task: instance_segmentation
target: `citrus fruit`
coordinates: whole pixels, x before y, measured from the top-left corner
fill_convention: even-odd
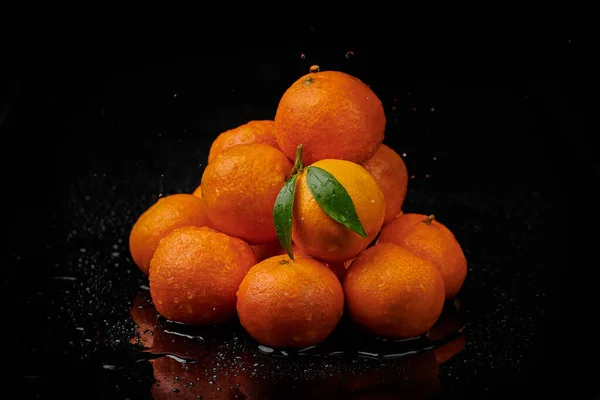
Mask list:
[[[320,168],[332,174],[345,189],[352,200],[357,214],[367,235],[363,237],[330,217],[323,211],[313,196],[306,182],[307,169],[298,175],[293,210],[292,235],[293,241],[299,248],[307,254],[325,262],[347,261],[355,257],[361,252],[374,240],[382,225],[385,213],[385,204],[384,195],[371,175],[361,165],[345,160],[328,159],[315,162],[312,166]]]
[[[287,88],[280,100],[275,114],[275,136],[280,149],[290,160],[294,160],[297,147],[301,143],[304,147],[304,162],[307,166],[321,159],[343,159],[359,163],[366,161],[375,153],[384,137],[386,119],[382,103],[375,93],[364,83],[356,77],[337,71],[324,71],[304,75]]]
[[[251,246],[255,252],[257,259],[257,263],[271,257],[282,254],[286,254],[280,243],[278,239],[273,241],[263,244]]]
[[[246,273],[256,262],[256,256],[250,245],[241,240],[215,231],[207,227],[186,226],[175,230],[161,240],[151,261],[149,277],[151,296],[157,311],[167,319],[187,324],[202,325],[215,324],[227,321],[235,316],[236,292],[239,285]]]
[[[201,189],[201,185],[198,185],[194,190],[191,194],[200,198],[202,198]]]
[[[379,243],[366,250],[354,261],[346,274],[343,284],[347,309],[352,320],[365,330],[377,335],[397,339],[415,337],[427,332],[435,323],[441,314],[444,303],[444,283],[438,270],[429,262],[396,245],[388,243],[380,244]]]
[[[446,299],[454,298],[461,289],[467,274],[467,262],[461,246],[453,234],[447,227],[430,216],[414,213],[405,213],[396,218],[382,229],[378,241],[380,243],[394,243],[431,262],[440,272],[445,284]]]
[[[346,261],[337,261],[326,263],[324,262],[325,265],[331,269],[341,282],[342,282],[346,272],[350,265],[353,260],[348,260]],[[292,245],[292,249],[294,256],[302,256],[311,257],[302,250],[294,243]],[[285,249],[281,248],[279,254],[287,254]]]
[[[342,315],[344,306],[344,297],[341,285],[334,273],[324,264],[312,258],[300,256],[291,261],[287,255],[280,255],[265,260],[253,266],[241,282],[237,295],[237,310],[240,322],[246,331],[261,344],[274,347],[295,348],[310,346],[323,341],[336,327]]]
[[[145,211],[141,214],[133,226],[129,238],[129,247],[134,263],[147,275],[152,256],[161,239],[176,228],[189,225],[204,226],[210,223],[202,200],[195,196],[181,193],[183,194],[174,194],[160,198]]]
[[[208,157],[208,163],[212,162],[216,156],[228,148],[237,145],[255,143],[263,143],[277,148],[274,131],[274,121],[270,120],[253,120],[239,126],[221,133],[216,138],[211,145]]]
[[[384,225],[390,222],[401,210],[406,195],[408,182],[408,174],[406,166],[399,154],[387,145],[382,144],[374,155],[362,165],[373,177],[384,194],[385,202],[385,212]]]
[[[267,243],[277,239],[273,219],[273,209],[276,198],[292,168],[292,164],[280,151],[269,145],[255,143],[234,146],[225,150],[214,159],[204,170],[201,181],[201,195],[205,205],[207,213],[212,225],[216,230],[244,240],[253,245]]]

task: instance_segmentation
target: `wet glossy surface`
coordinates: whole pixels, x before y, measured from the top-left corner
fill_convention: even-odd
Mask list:
[[[0,129],[15,137],[15,162],[6,160],[8,240],[1,257],[8,297],[5,302],[8,355],[4,361],[15,380],[7,383],[24,398],[105,398],[109,399],[168,398],[346,398],[403,398],[496,397],[528,392],[542,397],[552,393],[592,392],[591,382],[577,360],[587,357],[565,344],[567,335],[565,265],[572,265],[568,242],[579,227],[563,210],[586,210],[593,203],[586,186],[597,181],[593,152],[581,133],[578,110],[570,91],[576,86],[565,70],[551,78],[524,79],[514,59],[504,57],[502,77],[484,62],[495,59],[486,53],[477,65],[468,57],[453,68],[435,68],[435,55],[418,60],[412,47],[406,48],[402,62],[362,41],[353,46],[357,33],[340,41],[330,31],[293,26],[280,34],[289,41],[283,47],[232,47],[168,56],[98,50],[68,57],[40,71],[30,59],[6,86],[11,105]],[[453,333],[466,323],[465,329],[437,343],[432,337],[409,343],[386,343],[354,332],[346,319],[327,343],[295,355],[257,346],[235,323],[219,328],[193,329],[159,319],[147,298],[147,280],[133,263],[127,249],[128,233],[137,216],[161,195],[192,191],[199,182],[211,142],[218,133],[252,119],[273,118],[280,93],[316,62],[323,69],[339,69],[355,74],[369,84],[383,101],[388,120],[385,143],[402,153],[411,177],[404,211],[434,214],[452,230],[464,248],[469,264],[468,276],[460,296],[459,320],[450,318]],[[541,44],[535,60],[577,55],[566,40]],[[391,357],[431,345],[436,349],[404,357]],[[506,44],[496,44],[501,56],[511,55]],[[471,49],[465,45],[457,54],[468,55]],[[437,52],[449,49],[438,43]]]

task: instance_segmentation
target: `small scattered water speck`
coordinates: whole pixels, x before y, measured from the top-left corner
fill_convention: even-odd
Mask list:
[[[66,276],[57,276],[52,278],[56,280],[61,280],[76,281],[77,279],[76,277]]]
[[[275,350],[274,349],[263,345],[259,345],[258,347],[260,351],[267,353],[271,353]]]

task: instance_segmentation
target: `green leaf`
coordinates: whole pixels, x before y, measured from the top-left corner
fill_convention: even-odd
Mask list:
[[[294,257],[292,250],[292,216],[296,183],[298,175],[294,175],[288,180],[280,191],[276,199],[273,211],[274,223],[278,239],[282,246],[293,261]]]
[[[309,166],[307,171],[306,182],[315,200],[327,215],[357,233],[362,237],[366,237],[367,235],[357,215],[353,201],[346,190],[336,178],[328,172],[318,167]]]

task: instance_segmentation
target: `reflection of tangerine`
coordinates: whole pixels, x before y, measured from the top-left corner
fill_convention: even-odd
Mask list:
[[[253,120],[246,123],[221,133],[216,138],[211,145],[208,157],[208,163],[213,161],[215,157],[226,149],[236,145],[255,143],[263,143],[277,148],[274,130],[274,121],[270,120]]]
[[[374,369],[347,374],[344,378],[343,391],[348,395],[342,398],[359,399],[420,399],[429,398],[440,392],[441,384],[439,378],[439,365],[433,353],[428,350],[393,362],[383,363]]]
[[[174,194],[161,198],[140,215],[130,231],[129,246],[134,263],[147,275],[152,256],[161,239],[176,228],[189,225],[200,226],[208,225],[209,220],[201,199],[190,194]]]
[[[130,340],[130,343],[135,344],[139,344],[147,348],[155,347],[155,342],[159,342],[159,336],[155,334],[155,327],[157,324],[157,315],[158,313],[152,304],[149,292],[144,290],[139,293],[135,298],[132,304],[130,311],[131,316],[136,326],[136,336]]]
[[[163,399],[223,399],[248,398],[245,392],[251,393],[255,390],[251,387],[246,386],[252,381],[243,380],[232,371],[226,375],[220,372],[218,376],[210,370],[215,361],[214,357],[205,357],[193,363],[182,363],[175,359],[167,356],[151,360],[155,382],[152,388],[152,398],[156,400]]]
[[[344,306],[344,298],[341,285],[334,273],[324,264],[309,257],[297,257],[291,261],[287,255],[271,257],[252,267],[239,286],[237,297],[237,309],[240,322],[249,334],[262,344],[275,347],[304,347],[316,344],[324,340],[336,327],[342,315]]]
[[[460,245],[453,234],[446,226],[435,220],[433,216],[411,213],[406,213],[396,218],[382,229],[378,241],[380,243],[392,243],[402,247],[417,255],[431,262],[440,272],[444,280],[447,299],[455,297],[461,289],[467,274],[467,261]]]
[[[365,84],[357,78],[339,71],[326,71],[315,73],[310,73],[301,77],[288,88],[280,99],[275,117],[275,135],[279,147],[290,160],[294,160],[298,145],[304,144],[303,164],[308,165],[323,159],[343,159],[358,163],[368,160],[376,151],[383,139],[386,122],[383,106],[376,94]]]
[[[465,336],[466,335],[462,334],[455,339],[454,339],[432,350],[439,364],[441,364],[447,361],[464,349],[466,342]]]
[[[202,357],[206,352],[206,347],[203,341],[188,335],[186,336],[177,335],[165,329],[163,325],[166,322],[158,319],[159,313],[152,304],[149,291],[145,290],[139,293],[134,300],[130,312],[131,316],[136,326],[135,335],[129,342],[133,344],[138,344],[150,350],[154,353],[169,354],[186,359],[192,359]]]
[[[320,168],[332,174],[346,190],[352,201],[359,219],[368,237],[363,237],[330,217],[325,213],[315,199],[307,184],[307,169],[298,176],[294,201],[292,232],[293,241],[305,253],[325,262],[346,261],[355,257],[367,247],[375,238],[382,226],[385,213],[385,204],[384,195],[371,175],[360,165],[345,160],[321,160],[312,165]]]
[[[202,195],[208,216],[214,228],[224,233],[244,240],[253,245],[267,243],[277,239],[273,218],[273,209],[276,198],[292,168],[292,164],[280,151],[268,145],[255,143],[238,145],[226,149],[213,160],[205,169],[201,181],[201,187]]]
[[[444,285],[439,271],[429,262],[393,244],[376,244],[363,252],[352,264],[347,273],[343,283],[347,308],[353,321],[366,330],[375,334],[398,339],[417,336],[426,332],[434,325],[441,313],[444,303]]]
[[[228,320],[235,316],[236,292],[239,285],[246,273],[256,262],[256,255],[250,246],[241,240],[215,231],[209,228],[188,226],[176,229],[160,241],[151,262],[149,278],[151,295],[156,308],[162,315],[171,320],[189,324],[217,324]]]
[[[391,148],[384,144],[382,144],[374,155],[362,165],[373,177],[384,194],[385,200],[385,214],[384,225],[390,222],[401,210],[407,190],[408,178],[408,174],[406,166],[400,155]]]

